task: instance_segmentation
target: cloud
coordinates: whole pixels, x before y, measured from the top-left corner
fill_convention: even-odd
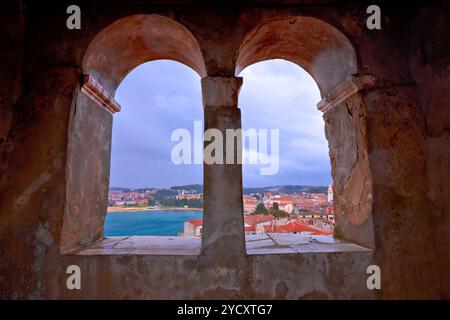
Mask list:
[[[118,88],[115,97],[122,106],[122,111],[114,115],[113,128],[110,186],[139,187],[151,186],[164,187],[178,184],[201,183],[202,179],[202,166],[176,166],[171,162],[170,155],[173,144],[170,139],[171,132],[178,128],[186,128],[192,130],[193,120],[203,120],[203,113],[201,95],[200,78],[194,71],[180,63],[162,60],[142,64],[127,75]]]
[[[177,143],[170,141],[171,132],[178,128],[186,128],[193,134],[193,121],[203,121],[200,78],[193,70],[177,62],[160,60],[142,64],[127,75],[116,92],[116,98],[122,106],[122,111],[114,115],[110,186],[139,187],[151,186],[164,187],[183,184],[202,183],[202,165],[174,165],[170,159],[171,148]],[[240,75],[245,77],[239,100],[239,105],[242,111],[242,120],[243,128],[268,129],[280,129],[280,168],[278,174],[271,176],[260,176],[261,165],[244,165],[244,186],[259,186],[289,184],[301,184],[324,185],[331,182],[327,142],[324,136],[324,124],[321,114],[316,108],[316,103],[321,99],[317,85],[308,73],[294,64],[281,60],[273,60],[255,64],[245,69]]]
[[[300,184],[325,185],[331,182],[331,171],[328,153],[328,146],[324,132],[324,123],[321,112],[317,110],[316,105],[320,98],[320,92],[313,78],[305,71],[293,63],[282,60],[271,60],[252,65],[244,70],[240,75],[245,78],[239,99],[239,105],[242,111],[242,121],[244,129],[249,128],[264,129],[276,128],[280,130],[280,170],[275,176],[262,176],[258,174],[260,166],[256,165],[244,165],[244,186],[261,186],[285,184]]]

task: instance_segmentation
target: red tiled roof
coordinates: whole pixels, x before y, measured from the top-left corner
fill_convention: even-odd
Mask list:
[[[271,200],[274,202],[284,201],[285,202],[289,202],[293,201],[293,197],[281,197],[279,198],[272,198]]]
[[[286,233],[301,232],[310,232],[312,236],[313,235],[330,235],[333,233],[330,231],[326,231],[315,228],[297,221],[293,221],[283,226],[264,226],[266,232]]]
[[[201,219],[194,219],[196,220],[191,220],[185,221],[188,223],[194,226],[201,226],[203,222],[203,220]]]
[[[254,225],[260,223],[267,222],[275,219],[276,218],[272,215],[268,215],[261,214],[257,215],[253,215],[245,216],[245,218],[244,219],[246,224],[250,225]]]
[[[304,200],[302,201],[296,202],[293,204],[297,207],[307,207],[316,206],[316,203],[314,201],[308,200]]]

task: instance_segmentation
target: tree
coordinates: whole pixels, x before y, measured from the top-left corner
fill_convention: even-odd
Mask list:
[[[277,202],[274,202],[272,206],[272,208],[270,208],[270,214],[271,214],[276,217],[286,217],[290,215],[288,213],[284,211],[279,209],[279,206]]]
[[[256,208],[254,212],[252,213],[255,215],[259,214],[263,214],[268,215],[269,213],[268,209],[265,207],[263,203],[259,203]]]
[[[270,212],[272,215],[278,218],[281,217],[288,217],[289,215],[288,213],[282,210],[274,210]]]

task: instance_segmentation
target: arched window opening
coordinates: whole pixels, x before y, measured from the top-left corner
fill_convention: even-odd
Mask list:
[[[333,197],[333,218],[335,224],[333,233],[335,237],[325,235],[323,240],[333,248],[322,248],[323,241],[317,248],[317,241],[306,241],[304,245],[289,245],[282,250],[278,245],[287,241],[275,242],[273,253],[316,252],[322,250],[334,250],[339,241],[347,240],[371,247],[373,243],[373,228],[371,214],[371,181],[358,175],[358,171],[367,168],[366,147],[357,148],[357,144],[364,146],[365,127],[359,115],[362,105],[357,92],[368,82],[370,77],[357,76],[358,72],[356,54],[352,44],[344,34],[333,26],[317,18],[301,16],[280,18],[266,21],[254,28],[244,36],[236,56],[235,74],[238,75],[249,66],[259,62],[274,59],[284,59],[294,63],[304,69],[314,80],[320,91],[320,95],[311,105],[316,106],[322,112],[329,149],[329,160],[334,183],[329,190]],[[242,99],[248,84],[244,79],[240,103],[244,119],[243,124],[245,127],[245,106]],[[251,244],[255,250],[259,246],[269,247],[275,241],[264,243],[256,241]],[[272,85],[260,91],[261,96],[277,88],[275,81]],[[247,241],[247,254],[249,251],[249,241]],[[297,97],[299,104],[303,98]],[[264,240],[267,236],[257,238]],[[272,118],[277,119],[277,113]],[[256,254],[261,251],[253,250]],[[289,119],[296,118],[292,115]]]
[[[122,89],[146,64],[163,63],[163,58],[175,61],[197,72],[198,98],[196,105],[205,107],[205,128],[218,129],[213,126],[241,128],[241,114],[236,105],[242,78],[207,75],[202,51],[193,34],[183,25],[171,19],[155,15],[135,15],[118,20],[97,34],[83,57],[83,82],[75,96],[68,143],[68,170],[67,197],[61,241],[61,252],[69,252],[97,243],[87,250],[108,249],[112,240],[115,248],[128,248],[144,247],[143,254],[175,253],[159,246],[160,240],[141,243],[127,240],[127,236],[170,236],[171,240],[193,238],[194,242],[181,242],[177,249],[192,255],[200,252],[200,235],[203,240],[202,253],[219,252],[221,235],[226,235],[243,253],[244,246],[242,182],[241,166],[203,165],[202,115],[183,126],[164,126],[164,130],[172,130],[169,141],[174,141],[173,133],[179,129],[184,132],[174,136],[177,143],[187,131],[188,149],[194,153],[187,156],[200,173],[205,172],[205,230],[201,217],[183,218],[183,230],[165,231],[161,227],[148,231],[139,220],[126,232],[109,229],[111,220],[106,218],[106,230],[104,226],[107,205],[125,207],[134,213],[137,206],[153,209],[182,204],[183,209],[190,209],[192,195],[200,196],[202,186],[171,188],[179,184],[166,175],[163,183],[141,182],[148,173],[139,161],[125,165],[129,176],[139,177],[132,186],[116,173],[122,164],[139,149],[120,148],[115,141],[125,140],[124,146],[133,147],[141,137],[154,133],[147,132],[138,135],[135,130],[151,122],[156,129],[161,124],[175,124],[177,116],[196,115],[191,111],[173,114],[156,111],[152,116],[160,116],[162,120],[148,121],[141,114],[128,124],[133,134],[112,133],[113,113],[122,109],[126,112],[127,101],[121,101]],[[314,106],[321,98],[326,125],[335,182],[334,191],[336,212],[338,216],[335,233],[351,239],[363,236],[362,227],[370,227],[370,208],[353,206],[348,210],[343,206],[348,186],[345,182],[349,165],[354,160],[343,157],[341,145],[348,146],[353,155],[356,149],[354,136],[342,135],[342,129],[355,131],[356,126],[345,112],[345,102],[334,100],[330,104],[329,97],[333,98],[336,88],[345,89],[350,86],[341,86],[356,73],[356,61],[353,48],[344,35],[323,21],[306,17],[276,20],[254,29],[244,36],[242,43],[235,53],[235,75],[245,69],[243,76],[262,62],[273,59],[285,59],[283,63],[290,64],[312,82],[316,96],[309,103]],[[271,162],[272,140],[263,151],[250,146],[249,156],[258,159],[262,158],[260,169],[269,164],[267,176],[277,175],[288,164],[313,168],[321,167],[320,162],[297,161],[295,150],[283,158],[284,151],[279,149],[300,149],[303,142],[308,150],[314,150],[318,143],[311,137],[288,142],[279,136],[283,143],[278,145],[278,164]],[[286,217],[298,220],[305,225],[317,222],[320,217],[301,213],[301,206],[281,202],[281,197],[285,195],[281,189],[278,201],[269,198],[270,209],[276,218],[269,233],[276,233]],[[179,170],[158,168],[158,154],[162,150],[160,137],[152,134],[151,146],[145,149],[156,160],[153,172],[156,176],[169,172],[175,175],[180,184],[198,184],[197,180],[191,182],[185,165]],[[295,118],[304,118],[312,124],[317,123],[314,119],[288,110],[289,117],[280,120],[280,102],[306,100],[302,96],[291,94],[272,103],[277,107],[266,123],[279,122],[278,129],[295,128]],[[267,104],[277,90],[289,86],[281,78],[261,89],[257,100]],[[162,82],[169,73],[154,78],[136,82],[141,86],[140,91],[153,92],[143,84]],[[244,166],[244,187],[261,186],[261,180],[255,178],[253,185],[248,184],[252,172]],[[294,185],[295,173],[284,173],[288,184],[272,181],[264,186]],[[244,135],[249,128],[246,123],[245,100],[246,83],[242,91],[240,105],[243,112]],[[266,129],[266,143],[274,136],[267,129],[275,129],[273,124],[262,127],[255,121],[255,129]],[[155,101],[169,104],[166,97],[154,92]],[[228,195],[221,192],[222,184],[235,192]],[[111,146],[113,151],[111,183],[109,185]],[[108,195],[108,186],[134,190],[114,190]],[[317,190],[296,190],[294,186],[289,192],[297,193]],[[165,151],[173,163],[173,149]],[[306,178],[301,184],[317,185]],[[328,213],[333,210],[327,194]],[[321,226],[330,235],[332,227]],[[321,176],[312,169],[311,178]],[[331,213],[326,221],[335,222]],[[317,204],[323,196],[312,199]],[[123,95],[131,101],[137,97]],[[359,185],[353,183],[349,186],[358,189]],[[264,204],[264,191],[259,202]],[[281,43],[266,41],[275,38]],[[256,130],[257,144],[261,140]],[[200,153],[196,152],[196,145],[200,145]],[[119,238],[103,240],[105,236]],[[194,135],[199,131],[200,142]],[[159,194],[156,188],[166,190]],[[263,74],[254,78],[265,79]],[[321,114],[314,111],[318,120]],[[130,28],[136,32],[124,32]],[[303,82],[294,78],[291,82]],[[200,90],[204,100],[200,102]],[[167,93],[171,99],[177,96]],[[125,219],[133,216],[128,212]],[[337,115],[341,110],[345,116]],[[361,221],[367,223],[360,228]],[[119,112],[113,118],[121,117]],[[264,110],[256,110],[255,115]],[[341,142],[343,136],[349,138]]]
[[[66,203],[59,250],[63,253],[79,253],[80,248],[89,248],[81,255],[101,252],[108,254],[122,254],[132,248],[140,248],[140,254],[181,254],[194,255],[200,252],[201,241],[199,236],[193,237],[194,241],[190,241],[188,237],[177,237],[178,232],[171,228],[165,230],[161,227],[151,233],[139,222],[126,234],[170,234],[170,244],[148,235],[146,239],[124,236],[112,236],[121,232],[106,231],[106,240],[104,226],[109,199],[111,152],[113,157],[112,166],[111,186],[124,183],[121,187],[137,189],[151,187],[169,188],[191,178],[196,182],[201,182],[201,168],[192,168],[193,175],[185,164],[182,170],[170,168],[158,170],[160,164],[166,161],[170,164],[171,154],[167,147],[171,140],[171,135],[161,137],[166,132],[157,128],[173,129],[189,122],[187,129],[191,133],[194,120],[202,120],[202,104],[200,92],[200,77],[206,76],[206,69],[201,50],[195,37],[186,26],[170,18],[154,14],[139,14],[125,17],[115,21],[95,35],[85,52],[82,62],[83,79],[75,92],[69,128],[67,159],[67,174]],[[131,199],[125,199],[125,205],[145,204],[156,205],[157,199],[150,203],[139,194]],[[157,183],[145,182],[153,172],[156,177],[169,172],[164,182]],[[140,151],[150,156],[152,167],[144,170],[146,164],[143,159],[136,156]],[[128,184],[117,174],[127,166],[126,173],[134,180]],[[122,136],[119,132],[122,123],[128,123],[131,134]],[[135,90],[128,93],[122,91],[130,81]],[[182,88],[190,88],[190,92],[181,95],[176,92]],[[112,135],[113,119],[115,123],[114,139]],[[183,190],[169,189],[169,194]],[[111,242],[117,250],[109,250]],[[135,155],[135,161],[126,161]],[[120,106],[114,97],[125,105]],[[114,141],[114,151],[110,150]],[[131,212],[127,217],[134,217]]]
[[[333,235],[334,221],[331,186],[332,182],[330,161],[322,114],[315,106],[320,99],[320,91],[314,79],[304,70],[296,64],[285,60],[275,59],[253,64],[242,71],[241,75],[244,79],[244,84],[241,90],[240,103],[242,114],[244,161],[243,172],[244,194],[244,224],[247,241],[247,251],[253,235],[267,235],[271,237],[287,233],[305,235]],[[259,143],[251,143],[255,135]]]
[[[200,240],[201,228],[197,222],[202,219],[202,166],[186,163],[179,165],[176,159],[172,159],[172,151],[176,142],[171,140],[177,130],[193,131],[195,122],[201,123],[203,117],[200,82],[200,76],[187,66],[173,61],[161,60],[142,64],[129,73],[120,84],[115,93],[115,99],[120,103],[122,110],[114,115],[113,123],[110,186],[108,200],[108,213],[105,220],[104,233],[106,237],[117,236],[177,236],[196,237]]]

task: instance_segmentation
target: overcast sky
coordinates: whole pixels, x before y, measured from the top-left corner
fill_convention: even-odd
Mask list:
[[[171,150],[178,143],[170,140],[174,129],[184,128],[191,132],[194,140],[194,121],[202,121],[203,116],[201,96],[200,77],[191,69],[177,62],[162,60],[142,64],[127,75],[118,88],[115,97],[122,107],[121,112],[114,114],[110,187],[167,187],[177,185],[202,183],[202,166],[198,164],[182,165],[173,164],[171,160]],[[270,175],[260,175],[261,165],[244,165],[243,174],[244,186],[249,187],[291,184],[306,185],[327,185],[331,182],[330,165],[327,142],[324,133],[324,123],[320,113],[316,108],[316,103],[321,99],[317,85],[308,73],[294,64],[283,60],[272,60],[255,64],[247,68],[240,74],[244,80],[239,99],[239,105],[242,111],[243,129],[279,129],[280,143],[280,160],[278,174]]]

